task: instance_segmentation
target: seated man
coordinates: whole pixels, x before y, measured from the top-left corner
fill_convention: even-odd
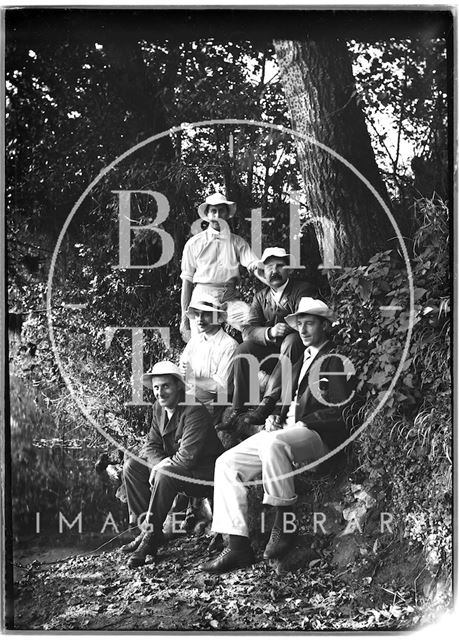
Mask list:
[[[188,240],[184,247],[181,265],[181,277],[182,281],[181,304],[182,313],[180,331],[185,342],[191,338],[190,324],[186,312],[191,300],[200,299],[203,293],[211,295],[220,303],[229,302],[231,306],[240,297],[235,287],[240,278],[240,266],[246,267],[249,272],[254,272],[258,263],[258,257],[254,254],[246,240],[230,231],[227,221],[236,214],[236,203],[228,200],[221,193],[213,193],[198,208],[199,216],[209,223],[209,227]]]
[[[144,462],[129,457],[124,464],[124,475],[129,511],[138,517],[145,513],[144,531],[131,543],[122,547],[122,552],[131,553],[128,565],[135,568],[144,564],[147,555],[155,556],[158,548],[163,542],[163,524],[177,494],[183,492],[191,496],[203,497],[211,494],[211,485],[193,482],[193,478],[212,482],[215,460],[223,449],[214,429],[211,416],[204,406],[187,406],[183,403],[185,396],[183,379],[177,366],[169,361],[158,362],[144,377],[144,385],[152,387],[155,398],[151,428],[140,455]]]
[[[326,337],[334,313],[324,303],[310,298],[303,298],[296,313],[288,315],[285,319],[288,325],[297,329],[305,348],[304,355],[292,369],[292,386],[297,391],[290,406],[284,406],[278,419],[271,417],[266,424],[266,430],[253,435],[219,457],[215,469],[213,531],[229,534],[229,546],[215,559],[205,563],[200,568],[211,573],[218,573],[253,564],[254,556],[248,537],[247,512],[247,489],[243,483],[253,480],[261,471],[264,490],[263,504],[273,505],[276,511],[273,528],[263,556],[268,559],[281,557],[291,547],[294,533],[285,532],[286,513],[290,513],[297,500],[293,477],[294,464],[310,463],[319,459],[334,449],[348,437],[342,413],[344,407],[352,396],[351,384],[343,373],[343,361],[335,354],[333,342]],[[322,363],[313,365],[321,356],[328,356]],[[319,381],[322,388],[319,395]]]
[[[289,279],[288,272],[289,255],[281,248],[266,248],[259,264],[264,271],[264,279],[270,284],[254,296],[247,323],[243,331],[244,342],[238,346],[234,363],[234,381],[233,410],[228,419],[221,427],[229,430],[236,426],[237,417],[250,409],[246,404],[250,398],[250,365],[244,355],[255,356],[259,362],[272,355],[276,356],[262,364],[271,373],[260,405],[246,417],[247,421],[256,424],[264,424],[266,417],[272,413],[281,394],[281,380],[282,364],[279,359],[278,354],[290,361],[291,365],[295,364],[302,355],[304,348],[297,331],[293,330],[285,321],[286,316],[295,312],[302,297],[315,295],[315,287],[307,282],[297,282]]]
[[[222,307],[212,296],[201,294],[198,300],[190,304],[187,311],[187,317],[196,322],[197,334],[191,337],[180,357],[180,370],[190,388],[191,395],[195,395],[196,399],[204,404],[213,417],[214,425],[218,421],[225,407],[218,405],[219,401],[226,402],[231,398],[233,382],[233,359],[238,343],[222,329],[222,324],[227,317]]]
[[[179,369],[186,381],[187,392],[205,405],[212,417],[214,426],[219,422],[228,401],[231,400],[233,383],[233,359],[238,343],[222,329],[222,324],[226,319],[226,314],[221,305],[210,295],[202,293],[196,302],[192,301],[187,311],[187,316],[190,320],[195,322],[197,332],[191,338],[181,355]],[[190,500],[185,519],[182,524],[183,529],[190,530],[196,522],[202,506],[202,499],[194,498]]]

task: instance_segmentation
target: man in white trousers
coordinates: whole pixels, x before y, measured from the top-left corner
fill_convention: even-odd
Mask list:
[[[216,462],[214,481],[214,510],[212,531],[229,535],[229,544],[217,558],[200,565],[200,569],[212,573],[220,573],[253,564],[255,557],[249,540],[248,521],[247,487],[243,484],[252,481],[261,473],[264,492],[263,503],[275,507],[275,518],[269,541],[264,552],[265,559],[279,558],[290,548],[295,534],[287,531],[286,523],[292,521],[292,510],[297,500],[292,472],[295,464],[305,464],[318,460],[335,448],[348,437],[342,411],[352,396],[351,378],[354,371],[350,362],[336,354],[333,342],[328,339],[329,328],[334,318],[334,312],[322,301],[307,297],[301,299],[297,311],[285,317],[285,322],[298,331],[305,348],[304,356],[292,367],[292,389],[297,390],[290,405],[283,406],[279,416],[271,416],[266,420],[265,430],[255,434],[221,455]]]

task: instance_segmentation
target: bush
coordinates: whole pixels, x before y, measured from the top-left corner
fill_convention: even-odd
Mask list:
[[[358,440],[355,449],[357,470],[373,483],[375,492],[385,496],[385,510],[394,514],[398,528],[397,535],[405,537],[411,547],[424,550],[427,569],[434,573],[441,568],[448,577],[451,571],[452,525],[451,511],[452,485],[452,447],[450,355],[449,257],[448,212],[446,206],[433,200],[420,200],[416,204],[417,231],[413,239],[411,260],[414,290],[413,334],[401,374],[387,400]],[[336,337],[352,360],[359,376],[358,390],[365,403],[364,418],[369,418],[390,387],[402,356],[409,320],[409,293],[406,271],[395,251],[387,251],[373,257],[367,266],[347,270],[335,280],[334,305],[341,313]],[[380,306],[402,306],[401,310],[388,314],[380,311]]]

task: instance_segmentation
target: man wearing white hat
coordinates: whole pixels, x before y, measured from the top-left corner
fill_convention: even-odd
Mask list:
[[[188,406],[184,404],[185,394],[183,378],[178,367],[172,362],[164,361],[156,364],[143,378],[144,385],[152,389],[156,400],[153,409],[152,423],[146,442],[139,455],[140,461],[131,456],[126,459],[123,469],[129,512],[139,518],[143,513],[149,530],[144,531],[131,543],[121,548],[123,552],[130,553],[129,567],[143,566],[148,555],[156,556],[157,550],[163,541],[162,526],[177,494],[183,492],[190,496],[204,497],[210,494],[215,461],[223,448],[215,432],[210,414],[202,404]],[[200,480],[208,482],[203,484]]]
[[[225,406],[219,406],[219,402],[223,405],[231,399],[233,382],[233,360],[238,343],[222,329],[222,324],[226,319],[226,313],[222,305],[211,296],[207,294],[201,294],[188,308],[187,317],[196,323],[197,333],[190,339],[180,357],[180,370],[196,399],[204,404],[216,421]]]
[[[254,295],[246,326],[243,329],[243,343],[239,345],[234,362],[234,380],[233,411],[221,428],[230,430],[236,426],[238,416],[250,409],[248,402],[256,396],[256,408],[246,415],[245,420],[254,424],[264,424],[266,417],[272,413],[281,395],[283,366],[282,359],[286,360],[288,367],[296,363],[303,353],[304,347],[297,331],[293,330],[285,321],[285,317],[296,310],[302,297],[315,295],[317,288],[307,281],[294,281],[289,278],[288,264],[290,256],[283,248],[271,247],[264,250],[259,266],[264,271],[264,279],[269,285]],[[251,375],[250,360],[254,356],[259,363],[263,362],[262,368],[269,374],[261,403],[258,398],[258,389],[253,390],[249,387],[256,381]]]
[[[298,332],[305,347],[304,355],[293,368],[292,379],[295,396],[291,404],[283,407],[279,417],[268,419],[264,430],[245,440],[218,458],[215,469],[213,531],[229,535],[229,546],[215,559],[201,565],[201,569],[213,573],[219,573],[254,563],[254,555],[250,545],[247,521],[247,490],[245,484],[261,473],[264,492],[263,503],[274,506],[276,513],[270,538],[264,553],[266,559],[279,558],[291,548],[295,533],[287,530],[286,523],[292,521],[292,509],[297,500],[292,472],[295,465],[303,465],[320,459],[346,440],[347,432],[342,411],[352,396],[352,367],[343,366],[343,360],[337,355],[332,341],[328,339],[328,329],[335,315],[322,301],[307,297],[301,300],[297,311],[285,318],[286,323]]]
[[[227,221],[236,214],[236,203],[228,200],[221,193],[213,193],[198,208],[199,216],[210,224],[208,228],[189,239],[185,245],[182,256],[181,273],[182,284],[181,303],[182,315],[180,329],[183,338],[187,342],[190,337],[190,324],[186,314],[189,305],[193,294],[193,300],[203,293],[210,294],[220,303],[237,300],[238,296],[235,288],[240,276],[240,266],[245,266],[251,273],[257,268],[258,258],[253,252],[247,242],[240,236],[230,232]]]

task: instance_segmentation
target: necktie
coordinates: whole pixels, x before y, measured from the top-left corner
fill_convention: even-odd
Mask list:
[[[308,370],[313,356],[312,351],[310,347],[309,347],[304,351],[303,363],[298,382],[298,386],[301,383],[304,377]]]

